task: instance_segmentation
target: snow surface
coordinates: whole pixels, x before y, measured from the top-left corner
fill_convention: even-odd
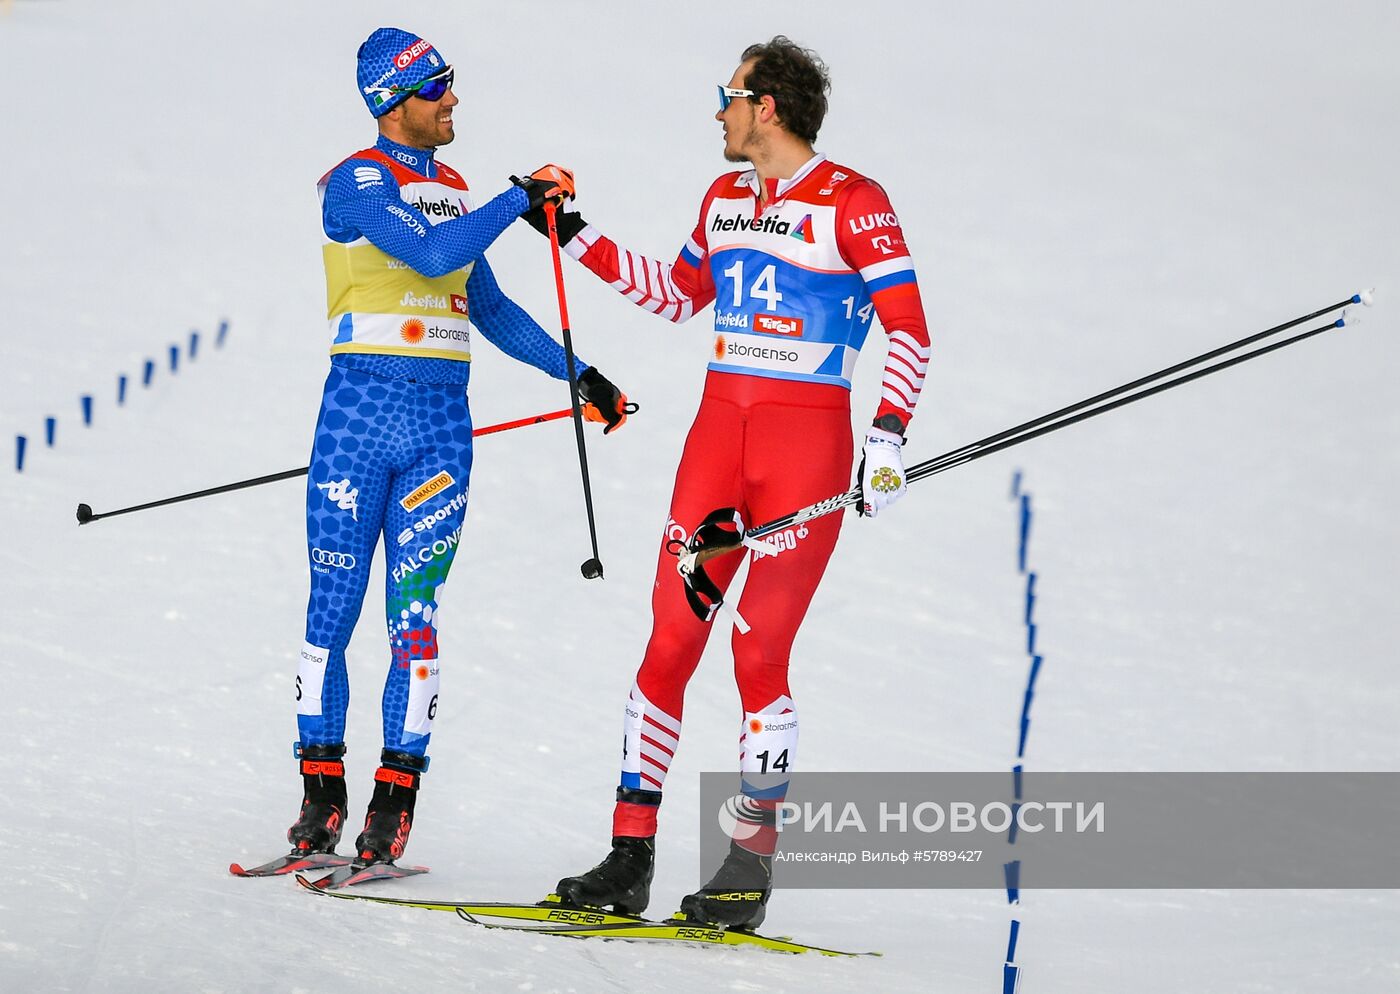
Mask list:
[[[832,110],[819,147],[883,181],[914,249],[937,347],[909,454],[921,459],[1373,285],[1379,290],[1364,323],[929,481],[877,523],[851,519],[793,658],[806,770],[1007,770],[1026,672],[1010,475],[1019,466],[1034,497],[1042,671],[1027,754],[1029,770],[1394,770],[1400,741],[1395,500],[1400,433],[1395,384],[1400,7],[1387,3],[769,3],[734,9],[603,3],[431,4],[18,0],[0,14],[0,60],[9,96],[0,178],[0,434],[31,436],[27,470],[0,469],[3,782],[0,990],[104,992],[381,991],[999,991],[1010,918],[1022,919],[1023,991],[1380,991],[1400,988],[1400,894],[1381,891],[1028,891],[1015,909],[996,891],[779,892],[769,917],[775,932],[887,954],[856,962],[719,950],[568,942],[473,930],[450,916],[318,902],[285,881],[233,880],[225,866],[275,855],[297,806],[292,689],[306,590],[301,484],[289,482],[75,528],[78,500],[100,511],[304,464],[326,362],[314,179],[374,133],[352,85],[355,46],[384,21],[421,31],[458,63],[459,139],[445,155],[488,197],[514,172],[556,159],[577,169],[585,214],[628,246],[668,258],[688,234],[701,191],[723,166],[712,95],[747,43],[781,31],[817,48],[833,66]],[[579,578],[587,547],[569,427],[558,422],[480,441],[469,520],[445,607],[442,705],[409,859],[434,869],[392,893],[487,899],[533,898],[600,857],[608,833],[620,706],[646,638],[653,549],[710,344],[703,317],[678,330],[634,309],[572,264],[567,274],[578,348],[643,405],[625,432],[589,443],[606,581]],[[696,772],[733,766],[736,702],[722,630],[689,692],[686,743],[671,774],[653,910],[664,913],[698,881]],[[378,745],[378,693],[385,663],[374,583],[350,657],[352,805],[363,804]],[[475,416],[485,423],[563,406],[558,386],[482,346],[471,386]],[[545,245],[522,225],[490,253],[506,289],[551,327],[555,308]],[[200,358],[113,407],[115,381],[198,327],[205,335]],[[865,420],[878,392],[879,350],[859,370],[855,418]],[[96,394],[95,425],[79,425],[77,397]],[[60,418],[55,448],[38,443],[46,414]],[[224,350],[207,348],[220,317],[232,323]]]

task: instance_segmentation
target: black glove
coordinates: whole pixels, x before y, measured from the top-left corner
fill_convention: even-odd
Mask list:
[[[604,435],[625,424],[628,414],[636,410],[636,405],[629,405],[625,395],[613,384],[594,368],[590,366],[578,376],[579,397],[587,404],[584,414],[587,420],[605,423]]]
[[[561,208],[556,211],[555,217],[559,244],[564,246],[588,225],[578,212],[570,212]],[[544,209],[540,206],[528,210],[519,216],[542,235],[548,236],[548,224]]]
[[[528,210],[539,209],[547,200],[552,200],[561,207],[565,199],[574,197],[575,193],[574,177],[570,170],[554,165],[548,165],[533,172],[525,178],[511,175],[511,182],[525,190],[529,197]]]

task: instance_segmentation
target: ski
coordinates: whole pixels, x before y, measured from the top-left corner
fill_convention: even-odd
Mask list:
[[[421,866],[399,866],[390,862],[380,862],[362,863],[347,861],[347,865],[340,866],[328,874],[315,880],[308,880],[298,875],[298,881],[315,890],[328,892],[372,881],[395,879],[429,872],[429,868]]]
[[[630,920],[615,924],[539,926],[516,923],[499,923],[483,921],[459,906],[457,915],[471,924],[490,929],[504,929],[541,934],[582,938],[618,939],[628,941],[652,941],[694,943],[710,945],[753,946],[769,951],[796,954],[811,952],[834,957],[882,956],[880,952],[853,952],[800,943],[786,937],[767,936],[743,930],[713,927],[675,918],[664,920]]]
[[[236,862],[230,864],[229,871],[232,875],[243,877],[259,877],[284,875],[305,870],[345,867],[351,863],[351,859],[334,853],[310,853],[294,850],[289,854],[253,867],[246,868]]]
[[[518,921],[534,921],[549,925],[607,925],[646,922],[644,918],[596,909],[580,909],[562,905],[554,895],[536,904],[505,902],[452,901],[392,897],[317,888],[313,882],[305,877],[297,876],[298,883],[306,889],[331,898],[372,903],[398,907],[454,913],[461,910],[475,917],[501,918]]]

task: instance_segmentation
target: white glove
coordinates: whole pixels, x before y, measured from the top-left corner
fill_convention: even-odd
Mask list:
[[[861,499],[860,510],[862,515],[872,518],[900,498],[907,490],[902,454],[903,437],[896,433],[872,426],[866,430],[860,474]]]

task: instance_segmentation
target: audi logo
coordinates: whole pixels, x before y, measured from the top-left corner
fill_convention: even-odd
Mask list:
[[[344,569],[353,569],[356,565],[356,557],[351,554],[329,551],[314,547],[311,551],[311,559],[315,564]]]

